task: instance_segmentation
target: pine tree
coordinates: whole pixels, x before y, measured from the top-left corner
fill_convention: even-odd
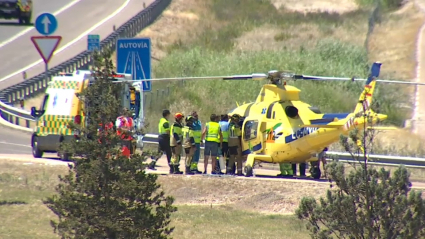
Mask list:
[[[104,130],[102,135],[98,134],[99,124],[105,125],[109,122],[114,122],[120,111],[121,106],[119,94],[122,84],[112,83],[109,77],[113,68],[109,52],[101,55],[95,53],[95,61],[92,72],[96,79],[79,97],[84,102],[86,118],[83,125],[70,124],[71,128],[80,132],[81,138],[61,145],[61,151],[72,155],[74,164],[69,166],[69,174],[59,177],[60,182],[56,188],[57,193],[44,201],[45,205],[58,216],[58,221],[51,220],[51,224],[57,234],[63,238],[120,238],[124,239],[149,238],[168,238],[174,229],[169,226],[171,214],[178,209],[172,206],[174,199],[165,195],[157,181],[157,175],[145,174],[145,160],[151,152],[136,153],[129,158],[121,155],[121,151],[117,145],[119,140],[112,130]]]
[[[393,173],[383,168],[378,169],[368,163],[367,153],[372,148],[376,130],[364,128],[363,132],[355,130],[350,133],[349,137],[341,136],[341,142],[346,151],[350,152],[353,158],[359,164],[354,164],[352,169],[347,175],[345,165],[340,162],[333,162],[327,165],[326,170],[329,177],[336,184],[336,188],[328,190],[325,197],[321,197],[318,201],[311,197],[303,197],[296,212],[298,218],[307,222],[307,228],[310,232],[311,238],[323,239],[328,238],[370,239],[410,239],[425,238],[425,201],[421,198],[421,192],[410,190],[411,184],[408,170],[403,166],[399,166]]]

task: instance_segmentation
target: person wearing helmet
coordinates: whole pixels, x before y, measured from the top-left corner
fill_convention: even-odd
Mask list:
[[[182,129],[183,137],[183,145],[185,152],[185,174],[188,175],[192,175],[195,173],[190,170],[193,155],[196,149],[195,141],[193,133],[193,124],[194,118],[191,116],[187,116],[185,120],[186,122],[186,126]]]
[[[193,118],[193,137],[194,135],[195,145],[196,149],[193,156],[191,166],[191,171],[197,174],[201,174],[202,172],[198,170],[198,164],[200,157],[200,149],[202,134],[202,124],[200,120],[196,111],[192,111],[191,115]]]
[[[229,125],[229,136],[228,140],[229,152],[230,157],[229,162],[227,166],[226,173],[231,175],[235,174],[235,167],[237,164],[237,175],[239,176],[243,176],[242,169],[242,163],[241,140],[241,128],[239,124],[240,119],[240,115],[235,114],[231,116],[231,117]]]
[[[120,137],[121,141],[121,145],[123,154],[124,155],[128,157],[134,153],[135,149],[135,145],[133,142],[134,138],[132,134],[133,134],[134,130],[134,124],[133,120],[131,116],[131,111],[127,108],[123,108],[122,115],[117,118],[116,121],[115,125],[117,129],[116,134]]]
[[[168,119],[171,113],[168,109],[164,109],[162,113],[162,117],[159,122],[158,127],[159,136],[158,137],[159,143],[158,148],[158,152],[161,153],[165,153],[166,155],[168,164],[170,168],[170,173],[172,173],[173,166],[172,168],[171,163],[171,161],[172,153],[170,145],[170,125]],[[152,170],[155,170],[155,166],[157,161],[160,157],[156,158],[152,158],[152,162],[150,163],[148,168]]]
[[[172,153],[171,164],[172,170],[171,174],[180,174],[184,173],[179,170],[179,165],[181,157],[182,145],[183,134],[182,131],[183,127],[182,122],[185,116],[181,113],[176,113],[174,117],[175,121],[171,127],[171,135],[170,142]]]
[[[204,157],[204,170],[203,174],[207,174],[207,170],[209,158],[211,157],[212,162],[212,166],[211,173],[213,174],[217,174],[216,169],[216,158],[218,154],[218,148],[221,147],[223,138],[219,123],[217,122],[217,118],[216,114],[212,114],[210,117],[210,122],[207,122],[204,129],[202,133],[202,140],[205,140]]]

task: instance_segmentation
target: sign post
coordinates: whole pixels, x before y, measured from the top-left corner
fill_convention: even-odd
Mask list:
[[[45,63],[46,79],[48,76],[48,64],[54,52],[58,46],[62,38],[61,36],[49,36],[57,30],[58,24],[57,20],[53,14],[49,13],[42,13],[36,18],[35,23],[35,27],[38,32],[45,36],[35,36],[31,37],[31,40],[35,46],[37,50],[43,59]]]
[[[143,123],[144,117],[144,92],[150,92],[152,89],[151,81],[147,81],[146,79],[151,79],[151,43],[150,38],[128,38],[124,39],[117,39],[117,72],[120,73],[132,74],[132,80],[141,80],[140,92],[140,96],[141,100],[140,105],[139,117]]]

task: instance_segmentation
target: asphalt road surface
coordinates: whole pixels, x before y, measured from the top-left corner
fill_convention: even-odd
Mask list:
[[[113,26],[119,27],[138,13],[143,9],[143,2],[147,6],[155,0],[80,0],[56,16],[58,23],[58,28],[54,35],[62,36],[62,41],[49,64],[51,68],[75,56],[86,49],[87,45],[87,34],[99,34],[102,40],[106,38],[113,30]],[[40,34],[33,28],[24,34],[18,34],[25,29],[18,26],[12,26],[3,24],[0,28],[0,65],[0,90],[23,81],[22,76],[22,71],[26,71],[29,78],[43,72],[45,68],[44,63],[29,38]],[[26,133],[20,131],[12,130],[0,126],[0,146],[0,154],[12,153],[22,149],[23,147],[10,145],[15,144],[30,145],[29,139],[26,139]],[[71,0],[57,0],[53,1],[43,0],[35,3],[45,5],[54,2],[49,8],[38,9],[33,16],[33,22],[40,12],[53,12],[72,2]],[[17,37],[12,41],[7,43],[7,39]],[[4,142],[10,143],[8,147]],[[19,139],[24,141],[19,143]]]
[[[30,133],[26,133],[0,125],[0,154],[31,154],[31,142],[30,144],[31,135]]]
[[[48,12],[53,13],[65,7],[74,0],[38,0],[34,2],[34,6],[33,11],[32,22],[34,22],[36,17],[40,14],[44,12]],[[23,26],[19,25],[17,19],[10,20],[0,19],[0,44],[5,41],[25,30],[32,28],[32,26]]]

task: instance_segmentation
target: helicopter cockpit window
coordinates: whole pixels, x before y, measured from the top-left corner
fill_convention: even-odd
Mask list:
[[[251,140],[257,138],[258,121],[256,120],[245,121],[244,132],[244,140]]]

